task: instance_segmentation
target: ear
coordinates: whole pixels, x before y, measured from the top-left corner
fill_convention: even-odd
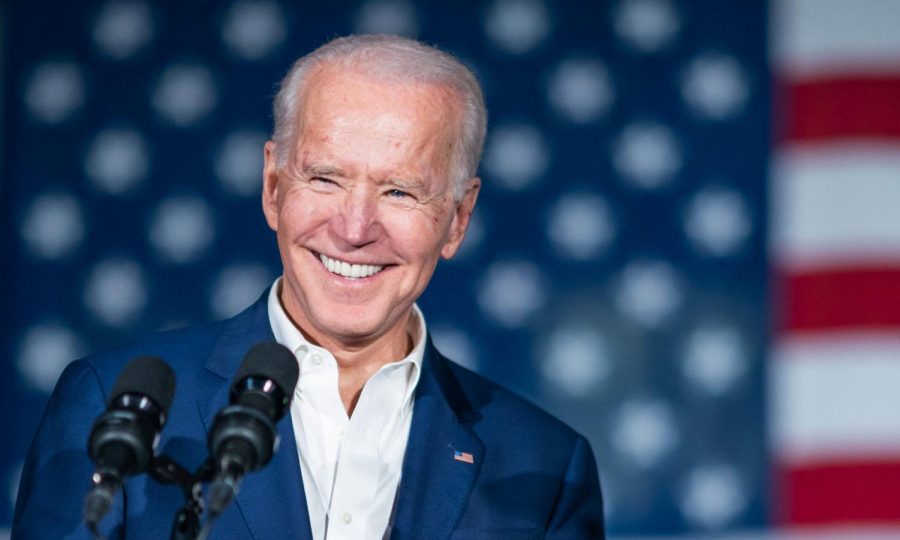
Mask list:
[[[441,256],[445,259],[451,259],[457,252],[464,238],[469,225],[471,216],[477,199],[481,184],[480,178],[474,177],[466,181],[466,190],[461,201],[457,203],[455,209],[450,228],[450,233],[446,242],[441,250]]]
[[[272,141],[267,141],[264,147],[264,161],[262,195],[262,204],[264,215],[269,226],[273,231],[277,231],[278,226],[279,204],[279,173],[276,155],[276,144]]]

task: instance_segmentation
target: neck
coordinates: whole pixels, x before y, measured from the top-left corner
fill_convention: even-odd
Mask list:
[[[401,360],[411,353],[419,337],[419,321],[411,307],[408,314],[402,319],[404,323],[399,323],[383,334],[375,337],[359,339],[345,339],[316,332],[314,328],[301,324],[292,316],[279,296],[283,311],[308,342],[321,347],[330,352],[335,358],[338,366],[339,380],[339,392],[348,416],[351,415],[366,382],[384,365]]]
[[[334,355],[338,365],[339,376],[338,383],[340,396],[348,415],[351,416],[356,404],[367,381],[384,365],[401,360],[411,352],[415,343],[413,335],[405,330],[415,322],[414,317],[410,316],[406,325],[399,326],[403,330],[402,335],[389,339],[379,340],[363,346],[352,346],[330,347],[326,345],[321,345]]]

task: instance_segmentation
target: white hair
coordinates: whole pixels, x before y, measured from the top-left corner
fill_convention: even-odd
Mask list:
[[[279,166],[284,167],[287,163],[291,148],[297,136],[295,132],[304,88],[314,67],[326,64],[342,69],[350,69],[381,80],[433,84],[449,88],[459,97],[462,107],[459,130],[460,144],[456,145],[451,163],[451,179],[454,183],[454,197],[459,201],[464,193],[465,180],[476,176],[485,138],[487,114],[481,89],[473,73],[453,55],[411,39],[392,35],[353,35],[334,39],[296,61],[280,84],[273,106],[274,128],[272,139],[275,143],[276,158]]]

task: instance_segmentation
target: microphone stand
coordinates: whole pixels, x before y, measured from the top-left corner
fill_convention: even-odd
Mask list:
[[[176,514],[173,524],[170,540],[195,540],[198,536],[200,529],[200,516],[203,511],[202,484],[210,482],[214,476],[215,468],[211,460],[207,459],[199,468],[196,473],[192,475],[182,466],[167,456],[159,455],[153,459],[149,472],[150,476],[159,483],[165,485],[170,485],[174,484],[180,487],[185,497],[185,506]]]

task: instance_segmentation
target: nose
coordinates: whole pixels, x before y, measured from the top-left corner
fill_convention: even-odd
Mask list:
[[[383,227],[378,216],[378,208],[375,191],[369,189],[359,188],[347,192],[336,214],[332,219],[330,225],[330,231],[337,246],[342,246],[348,249],[359,248],[375,242],[383,232]]]

